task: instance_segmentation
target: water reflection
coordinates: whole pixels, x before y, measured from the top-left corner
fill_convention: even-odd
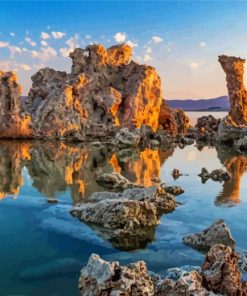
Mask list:
[[[160,170],[162,163],[172,154],[174,150],[163,152],[156,150],[147,149],[143,151],[133,150],[123,150],[116,152],[106,149],[106,147],[100,148],[81,145],[75,145],[56,142],[12,142],[1,141],[0,150],[0,198],[4,198],[8,195],[18,195],[19,189],[23,184],[23,180],[21,174],[22,168],[26,167],[32,180],[32,186],[36,188],[46,197],[50,198],[55,197],[57,192],[65,192],[69,187],[74,204],[85,199],[94,192],[104,190],[95,183],[95,176],[101,172],[108,172],[115,171],[120,173],[132,181],[147,186],[153,185],[151,179],[160,176]]]
[[[223,147],[217,147],[218,158],[219,158],[221,162],[226,168],[229,173],[231,173],[231,179],[223,184],[222,192],[216,197],[215,204],[221,206],[223,205],[232,206],[240,203],[240,191],[241,179],[245,172],[247,168],[247,157],[243,155],[237,155],[232,151]]]
[[[161,169],[166,160],[173,155],[174,149],[164,151],[147,149],[141,151],[130,149],[126,149],[118,151],[113,151],[107,147],[99,148],[88,146],[81,144],[76,145],[57,142],[34,142],[0,141],[0,200],[9,195],[17,197],[21,186],[23,187],[22,168],[26,167],[32,180],[32,186],[39,190],[45,197],[50,198],[55,197],[57,192],[64,192],[70,190],[72,199],[74,204],[80,201],[86,200],[93,192],[104,190],[95,181],[96,175],[102,172],[108,172],[115,171],[121,174],[133,182],[147,186],[153,185],[152,179],[156,177],[160,177]],[[227,205],[227,206],[240,203],[240,185],[242,177],[247,168],[247,157],[242,155],[237,155],[230,151],[221,147],[216,147],[217,152],[217,156],[222,164],[231,173],[232,177],[229,181],[222,184],[222,190],[216,198],[214,203],[218,206]],[[195,154],[200,152],[193,149]]]

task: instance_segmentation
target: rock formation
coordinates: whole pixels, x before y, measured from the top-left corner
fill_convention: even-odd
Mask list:
[[[238,265],[239,255],[235,253],[230,247],[222,244],[218,244],[213,246],[210,250],[207,255],[204,263],[202,266],[202,271],[203,283],[205,287],[215,293],[228,296],[247,295],[247,288],[246,283],[242,283],[241,278],[241,274],[239,270]]]
[[[174,196],[157,187],[150,187],[148,188],[134,188],[125,190],[123,193],[103,192],[94,193],[89,199],[90,203],[80,203],[72,208],[71,213],[75,217],[91,226],[106,239],[110,240],[114,246],[124,250],[133,250],[144,246],[154,238],[155,228],[159,221],[160,216],[164,213],[171,212],[176,208],[176,200]]]
[[[7,72],[5,73],[0,71],[0,138],[15,138],[24,137],[28,138],[30,135],[29,125],[31,117],[22,113],[21,106],[20,98],[21,92],[21,86],[17,83],[17,78],[14,72]]]
[[[131,263],[125,266],[119,264],[119,262],[109,262],[104,260],[94,253],[90,257],[86,266],[82,268],[79,280],[79,286],[80,294],[84,296],[99,295],[107,295],[144,296],[177,296],[186,295],[209,296],[215,295],[212,291],[208,291],[203,285],[203,278],[197,271],[183,272],[175,280],[167,278],[161,278],[159,275],[152,272],[148,272],[145,262],[139,261],[135,263]]]
[[[146,264],[142,261],[125,266],[121,266],[118,262],[112,262],[110,263],[101,259],[97,254],[92,254],[89,259],[87,264],[81,271],[79,282],[79,286],[80,292],[82,296],[101,295],[126,295],[130,296],[153,295],[154,290],[153,283],[147,272]]]
[[[48,68],[40,69],[32,78],[32,86],[24,103],[20,101],[20,87],[17,83],[15,74],[11,72],[6,73],[0,72],[0,91],[1,95],[0,114],[0,137],[9,137],[58,139],[83,140],[98,138],[105,138],[116,134],[118,127],[126,127],[131,131],[144,125],[150,127],[152,131],[156,131],[159,125],[168,133],[173,135],[184,131],[187,126],[187,117],[179,111],[172,111],[162,98],[160,77],[152,66],[140,65],[132,61],[132,48],[126,44],[117,45],[106,49],[101,45],[94,44],[86,47],[85,49],[77,48],[70,55],[72,62],[72,69],[70,74]]]
[[[214,245],[220,243],[230,247],[234,248],[235,244],[235,242],[231,235],[230,230],[227,226],[224,221],[220,219],[214,223],[206,229],[199,233],[190,234],[183,237],[183,242],[188,245],[196,249],[208,249]]]
[[[230,110],[229,114],[235,124],[239,125],[243,124],[247,124],[247,92],[244,86],[244,66],[245,60],[240,58],[223,55],[219,57],[219,61],[223,69],[226,74],[226,78],[228,91],[230,102]]]

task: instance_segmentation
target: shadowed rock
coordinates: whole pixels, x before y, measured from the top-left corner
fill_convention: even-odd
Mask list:
[[[222,219],[215,222],[210,226],[206,229],[201,232],[187,235],[183,237],[183,243],[192,247],[193,248],[197,249],[206,250],[213,246],[215,244],[220,243],[230,247],[234,248],[235,244],[235,240],[233,239],[231,235],[230,230]]]

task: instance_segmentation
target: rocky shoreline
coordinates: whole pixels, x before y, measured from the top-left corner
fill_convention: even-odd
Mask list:
[[[245,255],[241,256],[234,251],[235,241],[231,236],[230,231],[224,222],[225,221],[219,220],[199,234],[192,234],[184,238],[184,243],[188,243],[198,247],[205,246],[209,248],[201,267],[195,270],[186,271],[178,268],[174,269],[172,276],[162,277],[158,274],[148,271],[144,261],[140,261],[123,266],[116,262],[109,262],[104,260],[95,254],[91,255],[86,266],[81,271],[79,282],[79,288],[81,295],[85,296],[90,295],[145,295],[149,296],[158,295],[176,296],[185,295],[205,296],[212,295],[224,295],[228,296],[247,295],[247,283],[242,281],[241,276],[241,270],[246,268],[247,261]]]

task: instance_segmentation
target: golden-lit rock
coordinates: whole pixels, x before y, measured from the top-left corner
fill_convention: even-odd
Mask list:
[[[226,78],[228,91],[230,102],[230,110],[229,114],[233,120],[237,124],[247,124],[247,91],[244,85],[244,66],[245,60],[243,59],[231,56],[221,55],[223,56],[219,56],[219,61],[223,69],[226,74]]]
[[[24,137],[28,138],[30,135],[30,130],[29,125],[31,121],[31,117],[27,114],[22,114],[20,97],[21,93],[21,86],[18,84],[16,74],[13,72],[0,72],[0,138],[19,138]]]

